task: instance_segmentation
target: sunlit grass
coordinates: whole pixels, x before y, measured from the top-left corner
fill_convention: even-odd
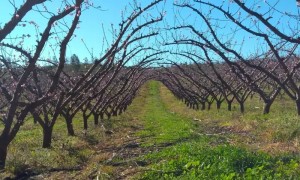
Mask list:
[[[169,111],[161,101],[161,98],[159,92],[159,83],[152,81],[147,85],[149,86],[148,91],[148,98],[146,99],[144,111],[146,111],[142,115],[141,119],[146,121],[144,123],[145,129],[139,132],[137,135],[144,137],[148,140],[142,145],[146,146],[150,146],[154,144],[167,143],[171,143],[182,140],[192,135],[193,130],[194,126],[189,122],[174,114],[173,112]]]
[[[209,111],[205,110],[203,111],[188,109],[183,103],[179,101],[163,86],[155,81],[149,84],[153,88],[159,88],[159,93],[152,97],[156,102],[161,101],[161,106],[154,104],[148,103],[152,108],[152,115],[145,117],[145,126],[150,129],[149,134],[150,136],[147,143],[156,142],[156,137],[162,132],[173,130],[189,134],[183,141],[178,141],[171,146],[149,154],[141,158],[143,161],[147,161],[149,165],[144,170],[145,172],[138,177],[141,179],[284,179],[289,178],[294,179],[300,175],[299,166],[299,158],[294,154],[289,155],[288,146],[271,153],[266,149],[270,144],[276,141],[284,142],[288,144],[288,140],[291,135],[294,128],[291,124],[298,121],[297,115],[291,113],[289,109],[283,115],[281,111],[276,112],[276,108],[281,107],[280,103],[274,104],[275,113],[268,115],[262,115],[261,109],[256,108],[260,102],[258,98],[253,98],[247,102],[249,111],[242,115],[236,106],[232,112],[228,112],[224,103],[222,109],[218,110],[214,107]],[[167,123],[160,123],[160,118],[170,123],[175,116],[178,119],[176,129]],[[278,139],[279,129],[281,134],[288,133],[282,136],[280,140]],[[169,138],[165,138],[159,143],[168,142]],[[184,128],[180,123],[184,123],[189,129]],[[160,128],[156,128],[153,124],[159,124]],[[285,122],[280,121],[281,118],[285,118]],[[166,116],[170,113],[173,116]]]
[[[255,95],[252,99],[248,99],[245,104],[246,110],[245,114],[240,113],[238,104],[234,103],[232,112],[227,110],[227,103],[223,103],[220,110],[217,110],[214,103],[211,110],[203,110],[205,111],[189,109],[183,102],[179,101],[169,92],[165,86],[160,86],[161,96],[164,102],[168,104],[167,109],[176,113],[177,114],[197,121],[204,126],[216,126],[221,128],[230,129],[235,133],[243,132],[256,137],[250,140],[236,138],[236,143],[246,143],[249,141],[254,141],[259,142],[261,146],[265,143],[272,143],[279,142],[294,145],[293,150],[298,149],[298,138],[300,135],[300,118],[296,113],[295,103],[286,96],[280,97],[272,105],[270,114],[262,114],[263,106],[263,102]],[[277,150],[281,152],[281,149]]]
[[[9,176],[13,177],[25,171],[29,171],[34,174],[45,173],[50,172],[54,169],[70,169],[66,177],[70,178],[75,176],[85,180],[95,169],[100,167],[104,169],[104,174],[108,174],[113,173],[113,170],[104,165],[99,166],[95,160],[97,160],[97,150],[94,146],[110,140],[109,136],[105,134],[102,125],[107,129],[110,129],[116,131],[131,125],[130,120],[134,118],[139,111],[143,106],[137,103],[133,103],[133,105],[129,107],[127,112],[118,117],[114,117],[110,120],[105,119],[97,126],[94,125],[93,117],[90,117],[88,124],[88,130],[86,134],[83,128],[82,114],[78,113],[73,120],[73,124],[75,133],[74,137],[67,135],[67,128],[64,118],[60,116],[57,121],[54,127],[52,141],[52,147],[48,149],[42,148],[42,129],[39,124],[34,124],[32,118],[30,117],[25,121],[16,137],[9,146],[7,160],[6,171],[0,173],[0,179]],[[141,99],[140,97],[133,101],[137,101]],[[73,173],[72,169],[76,170]]]

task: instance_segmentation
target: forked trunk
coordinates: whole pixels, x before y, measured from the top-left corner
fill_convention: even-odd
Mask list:
[[[269,114],[272,103],[273,102],[265,102],[263,112],[263,114]]]

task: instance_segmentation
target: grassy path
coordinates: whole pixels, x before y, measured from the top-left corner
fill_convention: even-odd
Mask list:
[[[140,114],[139,118],[143,122],[145,129],[136,134],[144,139],[143,146],[148,146],[162,144],[160,143],[167,144],[171,144],[176,142],[181,141],[191,136],[194,127],[190,120],[184,119],[173,112],[167,109],[166,105],[162,100],[160,92],[160,83],[153,81],[146,85],[148,86],[147,98],[145,100],[145,106],[143,110]]]

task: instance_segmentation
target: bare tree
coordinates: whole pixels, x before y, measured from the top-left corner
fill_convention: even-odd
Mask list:
[[[55,14],[48,12],[47,13],[51,15],[44,30],[40,35],[40,37],[37,41],[36,49],[34,51],[33,55],[25,50],[20,46],[3,42],[5,38],[16,26],[26,14],[27,12],[31,10],[33,6],[44,1],[26,1],[16,13],[13,18],[9,21],[1,31],[1,46],[6,49],[2,50],[8,53],[8,49],[10,49],[21,54],[19,57],[20,61],[25,61],[18,64],[23,68],[12,68],[11,66],[5,65],[13,80],[13,86],[15,87],[9,90],[3,80],[0,82],[2,93],[8,94],[6,97],[9,104],[7,108],[7,112],[3,117],[4,128],[0,136],[0,167],[2,170],[5,166],[5,162],[7,153],[7,148],[9,144],[14,138],[28,113],[52,98],[57,86],[60,74],[63,68],[65,55],[66,47],[76,27],[81,13],[80,8],[84,0],[77,0],[73,6]],[[37,63],[45,46],[51,35],[54,23],[62,19],[73,11],[75,11],[74,19],[63,40],[60,46],[61,48],[61,56],[60,63],[55,72],[51,80],[51,84],[43,94],[41,94],[40,89],[33,89],[29,82],[30,78],[36,79],[36,72]],[[34,92],[35,90],[39,97],[30,101],[24,101],[24,98],[28,97],[27,92]],[[5,64],[7,63],[1,61]]]

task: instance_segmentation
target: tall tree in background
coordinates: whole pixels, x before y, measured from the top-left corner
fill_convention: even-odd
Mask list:
[[[72,69],[76,71],[78,71],[80,68],[80,62],[79,57],[75,54],[73,54],[70,59],[70,64]]]

